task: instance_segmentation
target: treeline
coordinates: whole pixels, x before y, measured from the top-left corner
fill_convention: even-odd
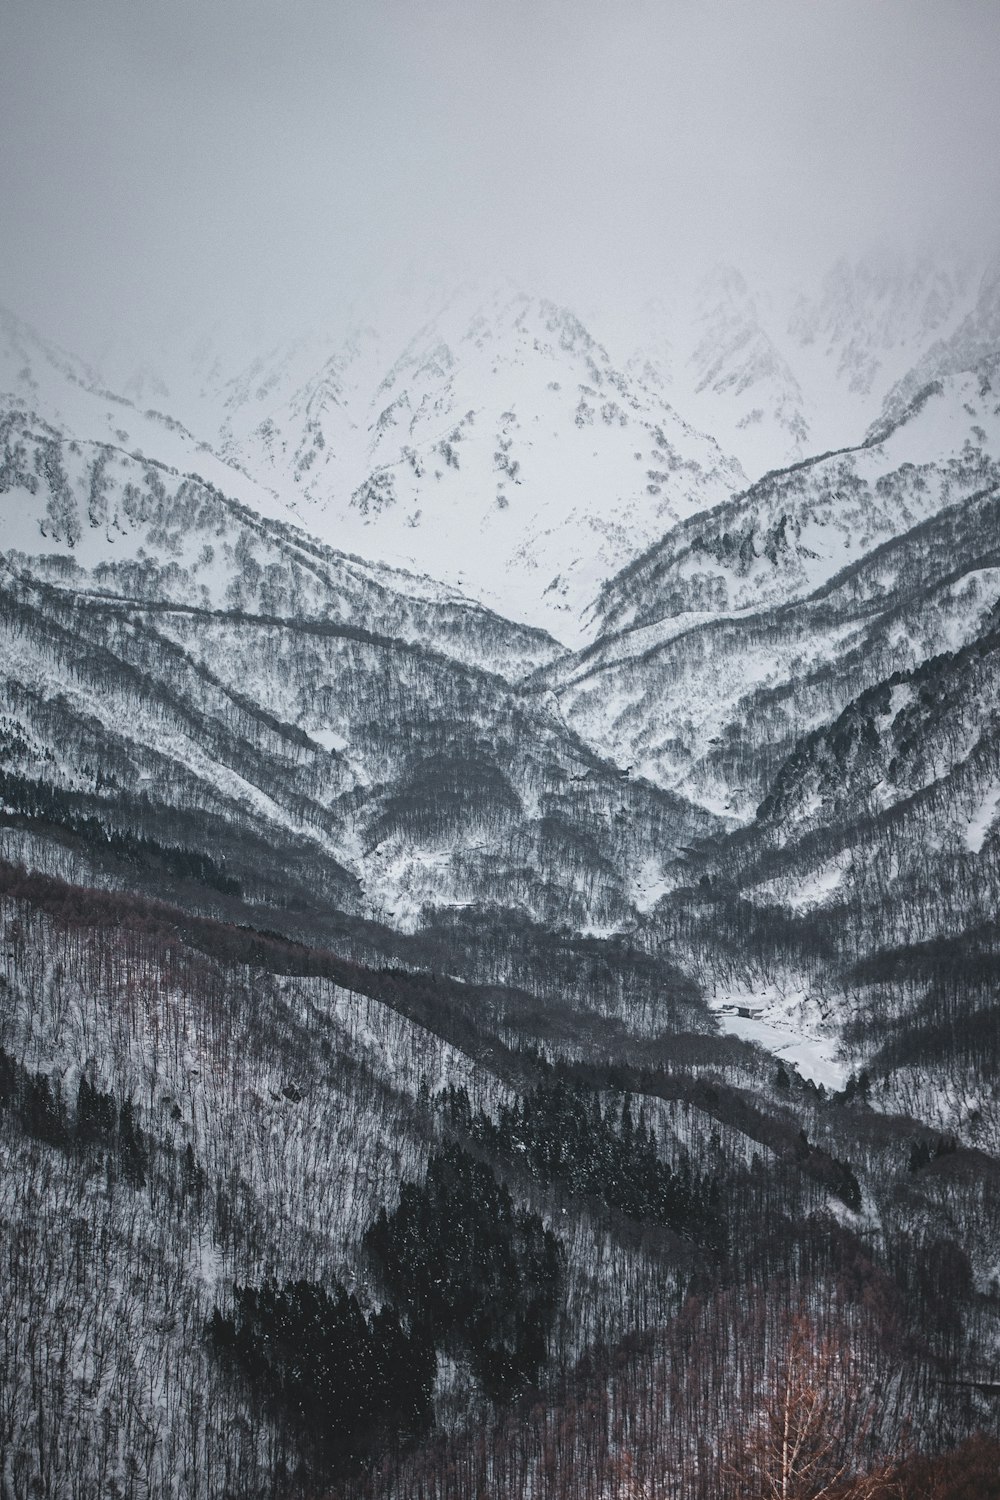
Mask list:
[[[908,1450],[943,1447],[942,1434],[975,1431],[977,1406],[967,1390],[931,1380],[871,1288],[839,1277],[773,1282],[762,1288],[714,1289],[688,1297],[667,1327],[641,1330],[615,1347],[597,1347],[555,1378],[540,1399],[535,1394],[491,1422],[436,1434],[400,1462],[394,1455],[343,1491],[346,1500],[464,1500],[481,1494],[504,1500],[542,1493],[550,1500],[606,1500],[607,1496],[670,1497],[674,1500],[761,1500],[784,1493],[807,1500],[842,1465],[841,1477],[824,1492],[844,1500],[993,1500],[996,1492],[988,1464],[999,1450],[996,1440],[969,1443],[960,1457],[901,1462]],[[780,1441],[776,1451],[760,1439],[782,1423],[797,1457],[784,1473]],[[825,1460],[815,1470],[813,1488],[794,1467],[807,1455]],[[929,1477],[955,1481],[955,1488],[920,1488]],[[990,1474],[987,1488],[976,1489],[971,1481]],[[908,1487],[893,1488],[906,1475]]]
[[[210,1350],[232,1378],[239,1380],[293,1442],[291,1478],[296,1489],[346,1475],[425,1436],[434,1425],[432,1396],[439,1353],[466,1361],[485,1395],[501,1404],[538,1380],[550,1355],[549,1338],[562,1290],[565,1254],[557,1236],[545,1228],[539,1216],[519,1207],[489,1167],[451,1141],[432,1154],[422,1180],[403,1182],[395,1209],[381,1209],[364,1235],[364,1247],[376,1282],[390,1300],[378,1311],[365,1313],[359,1299],[334,1278],[327,1286],[304,1280],[234,1287],[231,1311],[215,1308],[205,1330]]]
[[[190,848],[164,844],[154,838],[137,834],[129,830],[114,829],[92,815],[81,815],[76,809],[80,797],[57,787],[0,770],[0,799],[8,810],[4,816],[16,815],[53,826],[81,841],[88,850],[105,851],[127,864],[144,868],[159,868],[175,878],[195,881],[229,895],[240,897],[243,889],[239,882],[225,873],[210,855]]]
[[[554,1035],[560,1024],[568,1034],[577,1037],[605,1017],[618,1019],[643,1034],[705,1028],[706,1008],[699,986],[663,951],[649,952],[641,935],[585,936],[562,925],[554,929],[530,918],[526,912],[491,903],[450,910],[437,910],[413,940],[433,967],[452,970],[459,952],[471,970],[469,976],[487,982],[502,974],[508,987],[546,1000],[544,1008],[536,1006],[530,1019],[532,1035],[547,1027]]]
[[[709,1080],[675,1066],[644,1067],[622,1063],[598,1064],[576,1061],[557,1063],[555,1077],[565,1079],[567,1088],[612,1090],[619,1093],[686,1102],[772,1151],[781,1164],[793,1167],[836,1196],[855,1212],[861,1208],[861,1187],[851,1165],[810,1140],[789,1105],[775,1109],[716,1075]],[[820,1107],[826,1100],[825,1090],[808,1079],[796,1079],[799,1108],[806,1112]],[[791,1091],[791,1077],[780,1064],[773,1081],[776,1090]],[[709,1190],[718,1210],[720,1184],[712,1183]],[[716,1212],[714,1218],[720,1243],[725,1222]]]
[[[299,942],[278,931],[234,924],[193,914],[146,896],[75,886],[57,877],[34,873],[0,859],[0,894],[27,901],[62,924],[84,928],[92,926],[130,929],[169,945],[186,945],[223,964],[252,966],[277,975],[322,978],[377,1000],[472,1053],[495,1043],[481,1023],[485,1017],[501,1019],[502,987],[464,985],[444,975],[409,971],[397,966],[375,966],[338,955],[328,949]],[[480,1016],[479,1026],[469,1013],[475,1008]]]
[[[492,1066],[517,1074],[523,1066],[510,1033],[529,1039],[547,1031],[566,1043],[593,1028],[622,1039],[622,1025],[593,1012],[585,1017],[566,1000],[562,980],[576,955],[594,974],[596,1003],[603,1004],[624,986],[607,978],[618,948],[553,940],[553,974],[529,991],[516,984],[463,981],[440,969],[449,957],[441,929],[430,941],[398,935],[342,913],[331,913],[323,934],[327,943],[332,929],[340,951],[297,940],[286,933],[195,914],[149,896],[80,886],[0,860],[0,894],[29,902],[59,922],[82,929],[91,926],[128,930],[163,943],[170,949],[182,944],[219,963],[255,967],[276,975],[321,978],[378,1001],[473,1056],[490,1055]],[[643,987],[652,994],[658,967],[641,953],[624,952],[627,973],[641,974]],[[463,931],[450,955],[453,965],[466,958],[465,945],[476,940]],[[543,952],[535,927],[528,925],[529,940]],[[474,952],[468,956],[469,967],[478,967]],[[349,956],[359,949],[365,958]]]
[[[194,1124],[209,1178],[203,1198],[157,1187],[158,1161],[150,1160],[147,1191],[118,1193],[115,1214],[138,1227],[127,1256],[112,1247],[89,1274],[95,1307],[106,1302],[107,1286],[143,1265],[141,1245],[157,1233],[172,1270],[131,1276],[146,1300],[134,1323],[157,1353],[155,1384],[170,1383],[170,1415],[139,1406],[162,1439],[183,1446],[194,1430],[210,1466],[189,1492],[219,1495],[315,1490],[322,1472],[366,1468],[376,1480],[383,1457],[427,1483],[375,1489],[382,1497],[529,1493],[601,1498],[623,1487],[622,1456],[631,1451],[646,1480],[703,1452],[701,1492],[719,1500],[709,1467],[715,1435],[743,1406],[772,1331],[750,1330],[738,1350],[728,1327],[760,1287],[774,1314],[820,1282],[853,1310],[875,1307],[893,1341],[886,1388],[894,1394],[897,1368],[909,1360],[918,1370],[914,1409],[929,1430],[980,1349],[993,1348],[990,1297],[978,1293],[970,1265],[991,1242],[986,1190],[945,1185],[953,1153],[911,1170],[914,1125],[901,1126],[883,1151],[865,1103],[872,1079],[855,1078],[849,1100],[828,1101],[731,1038],[667,1038],[644,1050],[637,1037],[580,1039],[583,1058],[549,1064],[507,1025],[507,1048],[487,1058],[489,1025],[506,1016],[510,994],[429,975],[378,972],[279,936],[186,916],[167,906],[9,872],[11,887],[59,920],[42,941],[47,922],[25,903],[3,913],[11,977],[24,1023],[3,1038],[39,1068],[83,1009],[91,1017],[78,1057],[99,1056],[102,1077],[116,1076],[116,1098],[80,1089],[72,1124],[107,1139],[122,1102],[135,1085],[152,1121],[174,1118],[179,1138]],[[373,1384],[364,1413],[323,1452],[298,1414],[296,1374],[273,1344],[270,1320],[288,1318],[318,1383],[351,1324],[322,1299],[338,1302],[338,1276],[353,1271],[360,1307],[370,1330],[369,1296],[385,1301],[406,1340],[422,1335],[439,1356],[442,1427],[407,1449],[420,1424],[390,1428]],[[706,1253],[696,1229],[657,1232],[650,1140],[657,1155],[682,1163],[689,1152],[691,1181],[720,1185],[727,1244],[722,1256]],[[879,1217],[881,1237],[829,1213],[830,1164],[850,1156]],[[241,1292],[218,1315],[234,1326],[245,1312],[250,1363],[211,1356],[200,1337],[221,1281],[259,1299],[252,1307]],[[479,1067],[433,1043],[427,1032],[410,1035],[399,1013],[419,1002],[440,1034],[483,1006]],[[380,1029],[377,1003],[270,975],[357,974],[353,989],[384,984],[395,995],[391,1034]],[[481,1466],[476,1433],[447,1437],[469,1401],[467,1374],[502,1406],[514,1400],[512,1423],[494,1438],[485,1403],[472,1398],[489,1460]],[[15,1434],[25,1477],[34,1472],[34,1412],[52,1414],[61,1352]],[[608,1340],[594,1349],[576,1420],[567,1409],[560,1373],[571,1367],[586,1339]],[[62,1444],[79,1419],[98,1432],[100,1412],[73,1387],[59,1418]],[[50,1343],[64,1323],[40,1271],[32,1305],[44,1308]],[[441,1100],[444,1118],[420,1108],[420,1078],[456,1084]],[[84,1182],[73,1152],[37,1151],[39,1178],[55,1166]],[[103,1072],[107,1059],[153,1059],[156,1076],[136,1086],[136,1072]],[[177,1390],[211,1390],[213,1405],[197,1412],[180,1404]],[[123,1400],[116,1430],[135,1444],[142,1429]],[[166,1308],[186,1308],[179,1334],[159,1334]],[[562,1244],[556,1255],[536,1209],[551,1213]],[[20,1274],[30,1280],[45,1258],[26,1253]],[[952,1430],[970,1431],[970,1412],[957,1408]],[[605,1162],[610,1182],[604,1197],[594,1180]],[[118,1331],[101,1329],[96,1347],[109,1348]],[[730,1299],[716,1318],[698,1310]],[[63,1500],[56,1478],[41,1491]],[[628,1193],[639,1214],[616,1206]]]

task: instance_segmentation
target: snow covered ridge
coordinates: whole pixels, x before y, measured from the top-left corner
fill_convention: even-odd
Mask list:
[[[644,307],[629,368],[647,371],[671,401],[697,425],[712,433],[752,476],[857,440],[875,418],[888,392],[910,372],[935,341],[952,334],[975,307],[979,262],[966,250],[840,258],[814,286],[766,286],[731,265],[719,265],[669,306],[662,297]]]
[[[977,377],[957,377],[916,404],[907,418],[871,445],[805,463],[765,479],[716,510],[683,523],[604,589],[598,605],[605,627],[596,644],[541,670],[530,684],[599,752],[720,813],[748,821],[798,737],[834,717],[861,689],[974,637],[996,596],[1000,403]]]
[[[858,447],[820,455],[764,476],[750,488],[672,527],[660,541],[604,586],[593,609],[603,635],[695,610],[725,611],[788,602],[811,592],[875,547],[988,483],[1000,456],[1000,394],[981,373],[956,376],[927,387],[901,412]]]
[[[123,449],[184,473],[194,470],[210,485],[214,485],[264,515],[287,516],[276,495],[249,477],[234,460],[224,460],[203,437],[197,437],[176,415],[152,407],[145,409],[107,384],[94,369],[41,337],[34,329],[0,305],[0,405],[18,410],[68,438]]]
[[[213,444],[196,440],[186,424],[153,408],[144,412],[100,386],[95,373],[75,368],[9,315],[0,329],[0,391],[71,439],[100,443],[198,477],[261,515],[298,526],[340,549],[440,583],[439,594],[474,598],[510,619],[527,622],[524,633],[582,639],[581,611],[599,585],[680,516],[712,504],[746,481],[743,472],[710,438],[693,430],[652,388],[621,372],[574,316],[550,303],[510,294],[492,299],[456,298],[392,360],[373,333],[360,333],[314,371],[298,346],[257,362],[246,376],[231,379],[189,419],[202,431],[216,423]]]
[[[952,934],[993,922],[998,886],[1000,783],[1000,607],[994,602],[979,633],[957,650],[940,653],[909,672],[899,672],[851,702],[835,722],[805,738],[777,775],[745,848],[749,866],[744,877],[751,899],[818,909],[837,905],[846,911],[877,901],[883,942],[902,941],[915,930]],[[964,958],[975,971],[974,943]]]
[[[844,816],[855,816],[862,802],[871,813],[905,800],[973,763],[973,758],[989,751],[996,736],[1000,698],[1000,568],[988,580],[993,603],[984,613],[981,629],[960,649],[935,655],[908,672],[899,672],[852,701],[834,723],[806,737],[780,773],[759,813],[762,821],[802,831],[809,827],[835,828]],[[976,809],[962,836],[974,853],[980,851],[990,821],[983,822],[993,801],[992,781],[987,781],[983,798],[976,797]]]
[[[280,518],[264,515],[217,489],[197,472],[184,472],[121,446],[75,439],[15,404],[0,409],[0,539],[5,552],[31,573],[75,589],[142,601],[172,602],[188,607],[332,622],[426,646],[513,679],[559,654],[560,648],[546,635],[504,620],[443,584],[337,552]]]
[[[752,818],[781,764],[801,735],[826,725],[861,691],[944,651],[952,651],[978,636],[998,598],[1000,491],[994,488],[958,503],[881,547],[805,601],[771,610],[683,615],[608,638],[590,651],[538,674],[537,687],[593,745],[658,781],[741,820]]]
[[[997,357],[1000,350],[1000,254],[987,267],[979,283],[974,303],[956,326],[934,341],[896,383],[886,397],[885,412],[890,418],[905,408],[926,384],[957,374],[976,373],[988,376],[991,368],[995,374]]]
[[[488,902],[576,929],[616,929],[635,918],[634,865],[664,858],[715,825],[712,817],[643,783],[632,786],[585,747],[541,705],[526,702],[498,676],[421,645],[327,619],[301,619],[176,603],[154,569],[145,590],[99,591],[62,556],[27,577],[8,568],[0,594],[0,712],[3,716],[7,811],[14,818],[14,854],[55,870],[96,867],[93,879],[128,838],[194,854],[267,901],[278,899],[368,913],[406,931],[422,924],[426,910]],[[63,829],[64,838],[45,843],[47,824]]]
[[[573,313],[544,300],[507,292],[455,296],[390,357],[386,341],[367,329],[303,379],[300,352],[295,348],[228,386],[220,437],[223,450],[286,497],[310,530],[392,564],[407,559],[509,615],[568,640],[581,639],[580,612],[598,585],[680,516],[716,502],[746,478],[710,437],[696,431],[642,378],[621,370]]]
[[[602,622],[586,611],[603,584],[679,522],[722,502],[758,474],[827,447],[856,441],[878,416],[881,398],[943,334],[950,335],[974,302],[973,267],[961,257],[838,262],[819,288],[778,294],[753,286],[733,267],[719,267],[687,302],[644,307],[637,321],[635,348],[619,329],[618,347],[558,302],[507,287],[423,293],[392,331],[371,310],[351,327],[265,346],[250,360],[204,333],[192,348],[107,356],[117,375],[110,381],[51,347],[8,314],[0,327],[0,389],[16,390],[47,418],[76,436],[139,448],[269,514],[292,520],[337,548],[441,579],[492,608],[579,647]]]

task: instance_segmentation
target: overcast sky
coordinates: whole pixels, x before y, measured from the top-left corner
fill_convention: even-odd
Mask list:
[[[810,276],[844,250],[888,240],[905,246],[944,235],[981,241],[997,233],[1000,201],[1000,4],[993,0],[602,0],[0,0],[0,299],[85,355],[122,326],[137,330],[253,310],[265,325],[334,319],[359,286],[439,267],[490,276],[504,271],[565,301],[595,302],[657,289],[720,258]]]

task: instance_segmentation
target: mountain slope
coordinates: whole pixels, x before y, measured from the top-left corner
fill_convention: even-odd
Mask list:
[[[982,383],[996,385],[997,358],[1000,353],[1000,259],[995,257],[982,276],[974,303],[957,327],[931,344],[897,382],[886,397],[885,414],[891,421],[903,410],[921,388],[930,382],[962,374],[977,374]]]
[[[707,513],[700,513],[670,529],[660,542],[603,588],[593,606],[601,634],[662,620],[690,610],[732,611],[801,598],[855,559],[984,483],[1000,444],[998,401],[977,377],[963,376],[924,389],[897,419],[874,430],[861,446],[818,456],[768,475]]]
[[[965,638],[994,596],[998,417],[991,395],[979,396],[977,382],[967,379],[935,395],[880,441],[769,476],[736,499],[679,527],[605,589],[596,606],[607,626],[594,647],[540,670],[531,686],[558,704],[568,723],[604,754],[640,768],[642,774],[739,818],[750,818],[780,760],[801,733],[838,711],[889,659],[903,667]]]
[[[231,387],[222,434],[225,451],[287,495],[295,495],[298,513],[311,530],[371,556],[395,562],[405,558],[519,619],[550,629],[560,638],[579,639],[578,613],[595,586],[674,520],[723,496],[743,475],[712,440],[694,431],[645,383],[615,368],[604,349],[570,312],[542,300],[507,294],[457,298],[417,331],[384,368],[379,363],[375,335],[358,335],[299,386],[295,356]]]
[[[721,501],[751,478],[827,447],[857,442],[878,414],[881,397],[943,335],[950,336],[972,302],[972,259],[866,257],[836,263],[816,289],[775,291],[725,265],[706,276],[693,299],[649,304],[640,314],[631,356],[617,357],[596,330],[553,301],[510,289],[410,292],[392,312],[370,307],[350,325],[263,346],[248,360],[245,335],[168,339],[159,359],[106,355],[127,395],[179,413],[237,473],[254,476],[258,498],[208,470],[219,460],[174,422],[175,462],[264,511],[292,518],[336,547],[438,577],[487,604],[576,646],[593,636],[595,621],[580,614],[600,586],[677,522]],[[91,421],[68,424],[83,436],[113,436],[107,413],[95,410]],[[130,407],[132,427],[173,420]],[[179,454],[184,442],[206,455],[197,465]],[[84,374],[78,383],[98,399],[97,376]],[[148,450],[166,459],[169,449],[152,441]]]
[[[940,339],[950,337],[975,306],[978,257],[964,249],[946,252],[876,253],[838,259],[815,284],[781,285],[768,276],[748,276],[732,265],[720,265],[669,304],[658,298],[642,309],[629,368],[647,371],[666,397],[738,459],[751,478],[825,450],[856,443],[876,418],[889,391]],[[899,410],[935,375],[926,373],[912,385]]]
[[[337,907],[371,911],[399,927],[417,925],[424,907],[494,901],[573,928],[617,926],[642,898],[635,876],[713,824],[705,814],[647,785],[631,786],[537,703],[526,704],[499,672],[515,677],[557,653],[551,638],[514,626],[441,588],[335,554],[277,522],[264,521],[197,480],[112,449],[66,439],[15,411],[8,417],[4,488],[12,549],[4,581],[5,691],[12,810],[36,819],[57,809],[73,837],[94,826],[195,850],[267,900],[284,879],[306,905],[309,860]]]
[[[197,473],[185,472],[117,445],[80,441],[14,404],[0,415],[0,438],[4,446],[0,493],[5,495],[4,540],[11,554],[30,562],[34,575],[68,582],[72,587],[134,600],[168,601],[199,608],[247,609],[290,618],[348,623],[363,617],[374,631],[456,654],[460,659],[516,678],[542,661],[554,659],[561,650],[549,636],[511,623],[432,580],[384,568],[327,548],[281,519],[269,519],[223,493]]]
[[[1000,1038],[996,993],[1000,940],[996,915],[1000,892],[1000,605],[994,601],[967,643],[892,674],[852,699],[835,720],[803,737],[781,766],[753,824],[731,839],[704,850],[704,871],[712,895],[704,915],[717,939],[733,922],[744,934],[745,957],[755,952],[760,974],[784,975],[785,988],[814,1026],[819,1016],[880,1083],[880,1108],[913,1111],[989,1148],[999,1124],[994,1062]],[[763,983],[755,1009],[777,1015]]]
[[[319,503],[354,441],[375,484],[366,518],[385,540],[400,508],[441,487],[436,533],[502,454],[505,494],[541,452],[531,424],[592,408],[577,430],[618,474],[639,431],[657,444],[668,535],[600,593],[600,638],[577,654],[433,581],[337,551],[289,523],[285,502],[234,470],[236,497],[205,476],[178,426],[167,457],[106,429],[110,397],[42,351],[36,408],[17,398],[0,407],[0,1209],[0,1269],[11,1315],[0,1324],[0,1495],[218,1500],[239,1494],[383,1497],[666,1492],[680,1476],[702,1500],[736,1500],[735,1457],[762,1405],[760,1371],[779,1372],[796,1347],[837,1351],[848,1438],[853,1469],[990,1421],[1000,1310],[996,1280],[1000,923],[1000,408],[981,371],[944,378],[855,448],[810,459],[704,508],[719,474],[697,465],[678,418],[673,469],[664,418],[567,314],[518,298],[469,332],[465,308],[449,340],[437,321],[390,368],[366,332],[313,381],[315,345],[256,367],[237,388],[218,370],[205,382],[229,393],[230,440],[292,478],[302,506]],[[713,400],[751,399],[758,376],[778,399],[793,369],[777,346],[716,331],[705,355]],[[420,1340],[419,1401],[399,1422],[384,1404]],[[608,420],[585,392],[549,389],[548,373],[568,369],[626,416]],[[344,1368],[362,1431],[356,1448],[327,1440],[343,1416]],[[352,428],[382,367],[384,424]],[[881,332],[843,367],[873,385]],[[490,395],[471,423],[454,407],[472,376]],[[493,404],[502,395],[519,405],[497,446]],[[565,508],[552,548],[577,542]],[[239,1318],[276,1302],[296,1316]],[[293,386],[273,434],[258,429]],[[505,561],[475,558],[486,583]],[[436,452],[443,478],[416,472]],[[851,320],[828,337],[851,346]]]

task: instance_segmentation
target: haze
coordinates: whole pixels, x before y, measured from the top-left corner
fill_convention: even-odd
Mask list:
[[[331,0],[170,0],[3,0],[0,299],[85,356],[127,330],[132,340],[209,319],[249,320],[270,330],[337,320],[358,297],[381,297],[404,276],[511,276],[585,310],[655,294],[722,257],[774,274],[809,278],[842,251],[951,241],[984,244],[998,233],[1000,16],[994,1],[734,4],[443,0],[335,3]]]

